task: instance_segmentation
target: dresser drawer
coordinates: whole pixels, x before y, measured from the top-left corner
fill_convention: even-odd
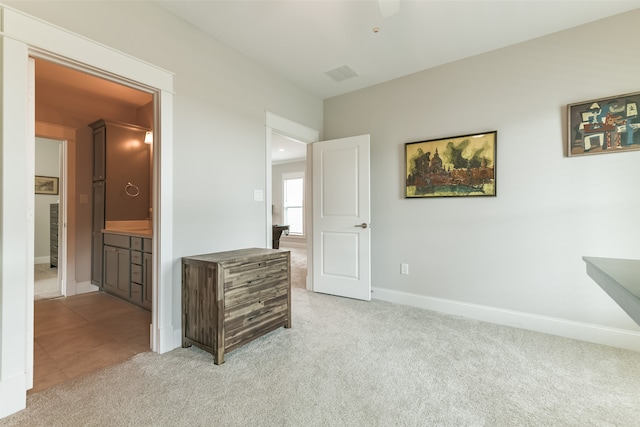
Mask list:
[[[235,309],[232,313],[225,313],[225,338],[224,347],[228,350],[241,343],[252,339],[268,330],[277,328],[287,323],[288,315],[288,308],[287,295],[264,302],[264,306],[259,306],[253,305],[254,310],[240,316],[230,317],[241,312]]]
[[[286,306],[288,299],[288,289],[279,289],[278,291],[274,290],[267,294],[263,295],[263,298],[243,302],[232,307],[225,307],[225,324],[232,327],[239,319],[248,318],[267,310],[273,309],[282,304]]]
[[[264,277],[251,282],[242,286],[237,286],[225,292],[225,309],[233,308],[234,306],[258,300],[267,300],[283,292],[287,293],[288,285],[288,276],[286,273],[270,277]]]
[[[287,277],[288,273],[288,265],[287,258],[281,257],[276,258],[267,259],[256,262],[241,263],[229,266],[225,269],[224,276],[224,287],[226,292],[236,287],[240,287],[252,284],[268,278],[272,278],[276,280]]]

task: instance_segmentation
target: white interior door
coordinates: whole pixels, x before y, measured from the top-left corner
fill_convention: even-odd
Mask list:
[[[370,135],[358,136],[313,143],[313,291],[363,300],[371,300],[370,249]]]

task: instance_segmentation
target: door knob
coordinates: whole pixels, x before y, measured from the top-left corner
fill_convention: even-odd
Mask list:
[[[368,228],[370,226],[366,223],[362,223],[362,224],[355,225],[355,227],[358,227],[364,229]]]

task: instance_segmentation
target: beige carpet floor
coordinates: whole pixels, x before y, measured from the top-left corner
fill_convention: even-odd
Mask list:
[[[296,286],[292,290],[292,329],[281,328],[225,355],[224,365],[214,365],[211,355],[194,347],[186,349],[179,348],[164,354],[143,353],[125,362],[29,396],[26,410],[0,421],[1,426],[393,426],[638,426],[640,418],[640,353],[446,315],[380,301],[365,302],[308,292]]]

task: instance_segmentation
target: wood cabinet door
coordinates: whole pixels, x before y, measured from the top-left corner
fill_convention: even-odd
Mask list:
[[[93,130],[93,136],[93,181],[104,180],[105,178],[105,155],[106,129],[103,125],[103,127]]]
[[[104,279],[103,286],[105,290],[116,294],[126,298],[130,298],[130,250],[108,246],[104,246]]]

